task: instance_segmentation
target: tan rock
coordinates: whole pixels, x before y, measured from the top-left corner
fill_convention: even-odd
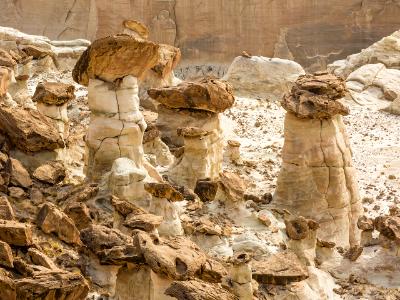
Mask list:
[[[152,71],[156,73],[160,78],[166,78],[173,71],[180,61],[181,57],[181,53],[180,49],[166,44],[160,44],[159,53],[160,56],[160,60],[157,65],[152,68]]]
[[[73,71],[73,77],[76,82],[86,86],[89,84],[89,79],[100,79],[104,81],[111,82],[129,75],[139,78],[143,77],[144,73],[149,69],[155,66],[159,60],[159,45],[145,40],[140,40],[128,35],[117,35],[99,39],[93,42],[83,54],[78,61]],[[128,59],[129,64],[125,63]]]
[[[32,236],[32,231],[31,226],[26,224],[13,221],[0,221],[0,240],[1,240],[11,245],[20,246],[28,246],[33,243]]]
[[[223,201],[233,202],[240,202],[244,200],[244,194],[247,187],[245,181],[235,174],[230,172],[224,171],[219,174],[218,187],[216,198]]]
[[[0,67],[0,97],[5,97],[8,91],[9,85],[11,78],[11,73],[10,69],[4,67]]]
[[[0,49],[0,66],[7,67],[13,69],[17,64],[17,63],[9,52],[3,49]]]
[[[73,221],[73,220],[64,213],[58,209],[55,205],[49,203],[45,203],[41,208],[38,214],[37,219],[37,225],[41,228],[43,232],[50,234],[51,233],[55,233],[59,238],[65,242],[70,244],[81,245],[80,234]]]
[[[13,257],[11,248],[8,243],[4,242],[0,240],[0,266],[6,267],[9,268],[13,268],[13,262],[14,258]]]
[[[82,275],[70,272],[60,271],[53,273],[40,273],[30,278],[24,278],[15,280],[15,282],[17,293],[17,299],[43,299],[50,300],[65,299],[78,300],[85,299],[89,291],[89,285]]]
[[[116,246],[122,246],[132,244],[132,238],[122,233],[116,229],[111,229],[101,225],[96,225],[92,224],[92,225],[85,229],[81,231],[81,237],[82,241],[85,245],[87,247],[95,253],[97,253],[105,249],[110,249]]]
[[[20,161],[12,158],[10,159],[11,165],[11,172],[10,183],[13,185],[21,187],[26,188],[30,187],[32,185],[32,181],[30,176],[28,172],[23,166]]]
[[[64,147],[64,144],[58,132],[49,119],[37,111],[32,109],[12,108],[2,105],[0,108],[0,128],[10,139],[13,144],[19,149],[24,152],[35,152],[43,150],[52,150]]]
[[[49,269],[56,270],[58,269],[54,262],[46,255],[37,249],[33,248],[29,248],[28,250],[28,254],[34,264],[42,266]]]
[[[1,274],[4,272],[0,272],[0,299],[15,300],[17,300],[17,297],[15,284],[13,280],[4,274]]]
[[[139,229],[144,231],[151,232],[155,230],[162,222],[163,221],[163,217],[162,216],[158,216],[151,214],[141,214],[137,215],[135,214],[132,214],[128,215],[123,224],[127,227],[131,229]]]
[[[14,220],[15,218],[15,214],[13,209],[11,205],[6,196],[0,196],[0,219],[5,220]]]
[[[308,273],[306,268],[302,264],[299,260],[296,255],[290,252],[282,252],[284,253],[279,253],[266,258],[261,261],[253,262],[253,278],[260,283],[267,284],[273,284],[284,285],[288,284],[292,282],[296,282],[304,280],[308,278]]]
[[[238,300],[239,298],[227,291],[222,288],[216,284],[207,283],[202,281],[196,280],[191,280],[187,281],[177,281],[173,282],[171,286],[166,290],[166,294],[171,296],[179,300]]]
[[[146,211],[132,203],[126,200],[122,200],[116,197],[112,197],[112,204],[115,209],[119,213],[124,217],[126,217],[131,214],[137,215],[146,213]]]
[[[204,110],[216,113],[222,112],[231,107],[235,101],[230,84],[213,78],[204,78],[197,82],[184,82],[175,87],[174,86],[170,87],[148,90],[148,94],[154,99],[170,108],[178,108],[191,109]]]
[[[63,181],[66,176],[66,171],[64,166],[62,162],[60,161],[50,161],[35,169],[33,173],[33,177],[38,180],[46,183],[53,184],[57,184]]]
[[[67,103],[75,98],[74,90],[75,92],[75,87],[70,84],[66,84],[59,82],[40,82],[37,86],[34,94],[32,100],[35,102],[39,102],[44,103],[48,105],[56,105],[58,106]]]
[[[122,24],[125,29],[129,29],[127,33],[134,33],[138,35],[138,37],[145,39],[148,39],[149,32],[147,27],[142,23],[138,21],[134,20],[124,20]]]
[[[68,204],[66,208],[64,209],[64,213],[66,214],[72,219],[78,230],[81,230],[88,227],[92,224],[93,221],[90,215],[90,213],[89,209],[86,205],[85,203],[75,202],[71,202],[73,203]]]
[[[25,54],[26,53],[27,56],[31,56],[35,59],[39,59],[43,58],[47,56],[53,56],[54,54],[51,50],[43,48],[39,46],[33,45],[27,45],[22,48],[22,50]]]
[[[106,265],[124,265],[128,263],[137,264],[144,264],[144,258],[140,249],[137,245],[124,245],[122,246],[115,246],[109,249],[105,249],[96,253],[100,260],[101,264]]]
[[[299,77],[292,89],[290,94],[287,94],[283,99],[281,103],[283,108],[294,114],[299,118],[323,119],[330,118],[338,114],[345,115],[349,114],[349,108],[337,100],[344,97],[346,92],[346,88],[343,80],[336,76],[328,73],[320,72],[313,75],[304,75]]]

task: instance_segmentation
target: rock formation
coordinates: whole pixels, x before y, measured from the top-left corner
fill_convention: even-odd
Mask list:
[[[54,120],[59,133],[64,139],[68,138],[69,130],[69,126],[67,112],[67,108],[68,102],[75,98],[74,92],[75,90],[75,86],[61,83],[51,82],[45,82],[38,85],[32,100],[37,103],[37,107],[40,112],[46,116]]]
[[[348,108],[340,102],[346,91],[343,81],[336,77],[327,73],[318,73],[314,75],[300,76],[291,92],[283,98],[282,105],[287,111],[285,122],[285,142],[282,153],[283,161],[276,188],[273,203],[281,208],[285,208],[295,214],[316,220],[321,225],[317,235],[321,240],[331,241],[343,246],[354,245],[359,242],[359,234],[356,224],[361,211],[361,204],[357,184],[355,170],[352,164],[350,147],[341,116],[349,113]]]
[[[142,144],[143,134],[146,128],[146,124],[139,109],[138,86],[137,79],[143,76],[146,71],[157,64],[159,57],[159,46],[153,43],[136,39],[128,35],[118,35],[95,41],[84,53],[78,61],[73,71],[74,80],[81,84],[88,85],[89,105],[92,114],[86,139],[88,151],[87,156],[86,174],[90,180],[98,181],[105,173],[110,171],[114,160],[120,157],[125,157],[134,161],[136,169],[143,170],[143,149]],[[130,64],[125,64],[126,60],[130,60]]]
[[[292,86],[299,76],[305,74],[303,68],[295,62],[288,60],[277,58],[270,58],[259,56],[249,56],[251,57],[238,56],[233,61],[224,77],[225,80],[232,84],[233,87],[237,96],[248,97],[260,97],[267,98],[268,101],[280,100],[285,93],[289,92]]]

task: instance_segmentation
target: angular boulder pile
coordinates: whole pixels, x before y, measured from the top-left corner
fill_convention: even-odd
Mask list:
[[[351,149],[342,119],[342,115],[347,115],[350,111],[340,100],[346,93],[344,81],[333,75],[321,72],[313,75],[300,76],[291,92],[283,98],[282,105],[287,111],[285,119],[285,141],[282,153],[282,165],[274,195],[273,204],[282,209],[286,209],[294,214],[315,220],[321,225],[317,236],[322,240],[333,242],[340,246],[356,245],[359,241],[359,231],[356,225],[358,218],[362,211],[355,171],[352,161]]]
[[[138,86],[138,78],[142,78],[147,71],[159,62],[159,45],[144,40],[140,40],[128,35],[116,35],[97,40],[85,51],[78,61],[73,71],[73,77],[76,82],[88,86],[89,107],[91,112],[91,118],[86,138],[87,150],[86,174],[89,180],[98,181],[105,173],[110,171],[113,163],[117,158],[124,157],[131,159],[138,169],[143,169],[143,153],[142,140],[146,125],[139,109]]]

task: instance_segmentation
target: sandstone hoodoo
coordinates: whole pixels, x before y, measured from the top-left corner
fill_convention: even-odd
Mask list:
[[[155,66],[159,60],[159,46],[151,42],[140,40],[128,35],[118,35],[95,41],[83,54],[76,64],[73,73],[74,80],[79,83],[88,86],[89,108],[91,112],[91,118],[86,138],[87,150],[86,174],[90,180],[98,181],[105,173],[110,171],[114,160],[120,157],[125,157],[131,159],[137,169],[143,169],[143,148],[142,144],[143,134],[146,128],[146,124],[139,109],[138,86],[138,77],[142,77],[146,71]]]
[[[343,80],[333,75],[326,73],[315,73],[317,74],[300,76],[291,93],[285,96],[282,101],[282,105],[287,111],[285,122],[285,142],[282,152],[282,165],[278,180],[273,203],[281,208],[285,208],[293,213],[316,220],[321,225],[317,235],[323,240],[333,241],[338,245],[344,246],[353,245],[359,242],[359,231],[356,225],[362,210],[354,166],[353,166],[350,145],[342,119],[342,115],[348,115],[349,109],[340,101],[346,91]]]

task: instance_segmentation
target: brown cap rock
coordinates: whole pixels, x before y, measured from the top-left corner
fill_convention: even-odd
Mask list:
[[[286,230],[286,232],[290,239],[297,240],[305,239],[308,235],[311,230],[315,230],[319,227],[318,223],[313,220],[307,219],[301,216],[299,217],[294,217],[285,220]]]
[[[369,218],[365,216],[362,216],[358,218],[357,224],[358,228],[365,231],[373,231],[374,229],[374,223],[373,219]]]
[[[303,75],[298,78],[290,93],[284,96],[281,102],[283,108],[289,112],[295,114],[298,118],[321,119],[327,119],[339,114],[344,115],[349,115],[349,108],[338,100],[346,95],[346,91],[345,82],[340,78],[332,74],[324,72],[319,72],[319,73]]]
[[[179,192],[171,185],[167,183],[145,183],[144,187],[147,192],[154,196],[158,198],[165,198],[172,202],[181,201],[184,199],[182,194]]]
[[[75,87],[70,84],[66,84],[59,82],[45,82],[37,84],[36,90],[32,99],[33,101],[38,102],[44,103],[48,105],[58,105],[56,106],[62,105],[69,101],[75,98],[74,90],[75,92]]]
[[[390,240],[394,240],[395,241],[400,242],[400,216],[380,216],[374,219],[374,226],[376,230],[380,232],[380,234],[384,236]]]
[[[183,82],[177,86],[173,86],[162,88],[154,88],[147,90],[150,97],[170,108],[174,108],[193,109],[209,111],[216,113],[220,113],[231,107],[235,100],[232,91],[232,86],[227,82],[213,78],[207,77],[197,82]]]
[[[117,79],[130,75],[141,78],[145,72],[156,65],[160,60],[159,45],[149,41],[135,38],[132,36],[124,34],[109,36],[95,41],[89,46],[81,56],[75,66],[72,74],[75,81],[80,84],[87,86],[90,79],[98,78],[105,81],[113,82]]]
[[[210,134],[210,131],[205,130],[197,127],[179,127],[177,130],[177,132],[178,136],[189,137],[201,137]]]
[[[138,34],[141,38],[146,39],[148,39],[149,33],[149,31],[147,27],[142,23],[138,21],[134,20],[124,20],[122,24],[124,28],[126,28]]]

